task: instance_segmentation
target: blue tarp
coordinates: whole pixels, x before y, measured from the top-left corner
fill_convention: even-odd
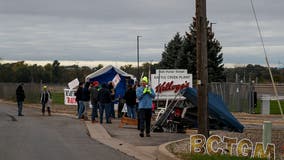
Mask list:
[[[209,116],[214,117],[215,120],[216,118],[219,122],[224,124],[224,125],[229,127],[235,131],[239,132],[243,132],[244,126],[233,116],[224,103],[220,96],[216,95],[212,93],[208,93],[208,110]],[[197,106],[197,90],[194,88],[186,88],[181,91],[182,95],[188,100],[195,106]]]
[[[111,65],[109,65],[91,74],[86,77],[86,81],[93,82],[93,81],[97,81],[101,84],[106,83],[106,84],[111,81],[112,81],[116,74],[119,74],[121,80],[120,81],[117,85],[115,89],[116,97],[117,98],[123,97],[127,88],[127,80],[125,79],[129,79],[130,80],[129,84],[133,84],[133,79],[132,81],[133,76],[129,74],[128,74],[121,70]]]

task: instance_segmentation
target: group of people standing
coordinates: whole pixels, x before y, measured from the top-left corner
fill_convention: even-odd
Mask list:
[[[40,101],[42,108],[43,109],[41,109],[43,117],[45,114],[46,107],[47,109],[48,115],[51,116],[51,103],[52,99],[51,92],[48,90],[46,85],[44,85],[40,94]],[[22,112],[23,110],[23,103],[26,97],[25,92],[23,88],[24,83],[20,83],[17,88],[16,91],[16,97],[18,108],[18,116],[24,116]]]
[[[93,83],[87,82],[85,83],[81,82],[76,92],[76,98],[78,105],[78,119],[83,119],[88,120],[87,113],[87,109],[90,104],[92,109],[91,119],[93,123],[97,121],[96,118],[100,117],[98,122],[103,123],[104,112],[105,116],[106,123],[111,123],[111,118],[115,118],[114,107],[115,93],[114,88],[112,82],[107,83],[109,84],[104,83],[100,85],[98,81],[91,82]],[[152,101],[155,97],[154,91],[148,84],[148,77],[143,77],[141,81],[141,85],[128,85],[128,87],[123,98],[127,106],[127,116],[135,120],[138,116],[138,128],[140,132],[139,135],[140,137],[144,137],[145,132],[147,137],[150,137],[150,132],[152,112]],[[99,111],[99,117],[98,115],[98,109]]]
[[[105,116],[106,123],[112,123],[110,118],[115,118],[114,105],[115,95],[115,91],[112,82],[107,83],[109,84],[104,83],[100,85],[98,81],[91,82],[93,83],[88,82],[84,83],[80,82],[77,90],[75,94],[78,107],[77,109],[78,119],[83,119],[88,120],[87,111],[89,105],[92,105],[92,110],[91,119],[93,123],[97,121],[96,118],[100,117],[98,122],[103,123],[104,112]],[[150,137],[150,131],[152,112],[152,101],[155,97],[154,91],[148,84],[148,77],[143,77],[141,81],[141,85],[129,85],[127,90],[124,96],[125,102],[127,106],[127,116],[134,119],[138,118],[138,129],[140,130],[139,137],[144,137],[145,132],[147,137]],[[42,115],[45,116],[45,109],[47,108],[48,115],[51,116],[51,108],[50,104],[52,99],[50,91],[47,88],[47,86],[43,86],[40,98],[40,102],[42,106]],[[25,98],[25,93],[23,87],[23,82],[16,88],[16,93],[18,108],[18,116],[23,116],[22,111],[23,106],[23,102]],[[98,109],[99,111],[99,117],[98,115]],[[138,113],[138,116],[135,114]]]
[[[103,115],[105,112],[106,123],[111,123],[111,118],[115,118],[114,109],[114,96],[115,98],[114,88],[111,81],[108,84],[104,83],[101,86],[98,81],[91,82],[93,83],[88,82],[84,83],[80,81],[79,86],[75,94],[76,96],[76,100],[78,104],[78,119],[83,119],[88,120],[87,113],[88,106],[89,106],[91,102],[92,110],[92,112],[91,119],[93,123],[97,121],[96,118],[98,118],[98,109],[99,111],[100,119],[100,123],[103,123]]]

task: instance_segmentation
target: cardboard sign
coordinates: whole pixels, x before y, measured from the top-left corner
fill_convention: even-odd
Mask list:
[[[114,88],[116,88],[117,84],[120,82],[121,78],[120,78],[119,74],[115,74],[117,75],[112,79],[114,80],[112,80]]]
[[[79,81],[77,77],[76,79],[75,79],[68,83],[68,85],[69,89],[73,89],[77,87],[78,85],[79,87]]]
[[[77,105],[76,96],[75,97],[76,90],[74,89],[64,89],[64,104],[67,105]]]

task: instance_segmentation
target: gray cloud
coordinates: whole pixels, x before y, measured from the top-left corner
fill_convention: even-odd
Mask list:
[[[142,61],[159,61],[165,44],[172,38],[176,32],[184,33],[192,22],[192,18],[195,14],[195,0],[180,0],[176,1],[168,0],[107,0],[103,1],[95,0],[24,0],[0,0],[0,20],[2,23],[0,27],[0,55],[1,59],[18,60],[103,60],[136,61],[136,36],[141,34],[140,43],[140,56]],[[259,39],[258,33],[249,0],[244,1],[228,0],[209,0],[207,3],[207,14],[209,22],[214,22],[213,29],[216,37],[221,43],[223,47],[224,59],[224,63],[264,63],[263,52]],[[283,54],[284,46],[284,32],[281,31],[284,27],[282,20],[284,1],[280,0],[274,0],[273,2],[262,0],[254,0],[255,7],[262,31],[267,50],[273,64],[284,58]]]

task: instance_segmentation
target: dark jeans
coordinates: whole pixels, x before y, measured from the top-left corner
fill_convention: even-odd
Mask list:
[[[137,125],[137,129],[140,130],[140,122],[139,113],[138,104],[136,102],[136,113],[138,114],[136,114],[138,122]]]
[[[111,122],[110,117],[110,115],[111,103],[100,103],[99,105],[100,119],[100,123],[104,122],[103,121],[103,114],[105,110],[105,115],[106,121],[107,123]]]
[[[127,115],[129,118],[136,119],[136,110],[135,105],[127,105]]]
[[[145,124],[146,126],[146,134],[149,134],[150,132],[151,120],[152,114],[152,110],[151,108],[149,109],[139,109],[139,115],[140,123],[139,128],[140,126],[140,132],[143,132],[144,134]]]
[[[122,110],[124,106],[124,103],[120,101],[119,100],[118,107],[118,118],[121,118],[123,115]]]
[[[85,110],[85,106],[83,101],[79,101],[79,108],[78,119],[81,119],[83,114]]]
[[[110,105],[110,111],[109,109],[110,115],[109,116],[113,118],[115,118],[115,113],[114,106],[114,102],[111,102]]]
[[[18,115],[22,115],[23,101],[17,101],[18,107]]]
[[[93,106],[92,104],[92,115],[91,118],[93,122],[97,116],[98,118],[98,104],[94,104]]]
[[[79,111],[80,107],[79,101],[77,101],[77,115],[79,115]]]
[[[45,113],[45,107],[47,103],[42,103],[42,113]],[[52,112],[50,111],[50,107],[47,107],[47,108],[48,113]]]

